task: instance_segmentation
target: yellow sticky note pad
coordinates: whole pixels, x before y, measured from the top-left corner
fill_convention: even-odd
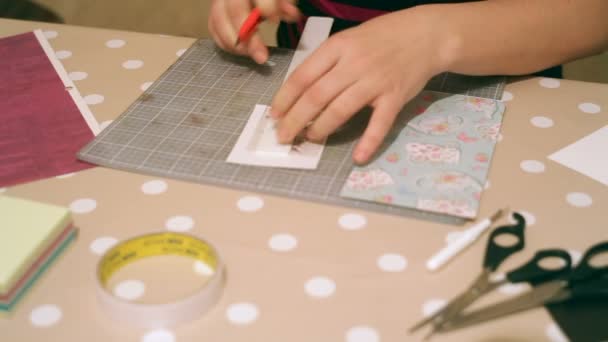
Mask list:
[[[37,258],[55,239],[71,221],[71,214],[67,208],[30,201],[7,196],[0,196],[0,295],[9,291]]]

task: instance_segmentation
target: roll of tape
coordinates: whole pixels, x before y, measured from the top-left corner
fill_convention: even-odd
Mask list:
[[[219,255],[212,245],[203,240],[189,235],[178,233],[157,233],[136,237],[118,244],[106,252],[98,263],[96,275],[97,297],[101,308],[114,319],[147,328],[155,328],[166,327],[193,320],[203,315],[219,300],[225,281],[224,266]],[[214,271],[209,280],[201,289],[190,296],[166,303],[158,304],[147,304],[131,302],[114,296],[107,288],[108,281],[117,270],[131,263],[147,257],[163,255],[176,255],[188,257],[204,262]]]

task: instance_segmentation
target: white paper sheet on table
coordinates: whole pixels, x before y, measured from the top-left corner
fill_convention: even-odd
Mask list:
[[[315,169],[317,166],[324,148],[324,144],[318,144],[305,141],[296,145],[281,145],[277,143],[275,130],[271,129],[270,125],[274,120],[268,116],[269,106],[257,104],[255,107],[244,129],[227,159],[227,162],[250,165],[261,166],[290,168],[307,169]]]
[[[585,175],[603,184],[608,186],[608,125],[588,135],[568,146],[552,154],[548,158],[567,167]]]

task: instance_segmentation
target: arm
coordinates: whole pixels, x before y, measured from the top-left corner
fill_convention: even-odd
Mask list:
[[[556,65],[589,55],[596,54],[608,47],[608,0],[493,0],[469,3],[425,6],[420,8],[422,15],[428,16],[434,22],[442,23],[442,30],[446,35],[446,64],[444,69],[454,72],[473,75],[502,74],[510,75],[531,73]]]
[[[275,96],[272,105],[272,115],[279,120],[278,139],[286,144],[307,127],[306,136],[311,140],[322,140],[341,126],[366,104],[373,108],[371,119],[353,153],[353,159],[359,163],[366,163],[380,146],[402,107],[421,90],[429,79],[439,73],[447,71],[472,75],[503,74],[525,74],[599,51],[608,45],[608,25],[605,18],[608,14],[608,0],[490,0],[470,3],[433,5],[421,6],[380,16],[361,25],[332,36],[293,72]]]

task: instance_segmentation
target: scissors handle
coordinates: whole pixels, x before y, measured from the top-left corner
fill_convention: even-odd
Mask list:
[[[578,282],[583,282],[593,278],[602,277],[608,277],[608,241],[603,241],[593,246],[586,251],[578,265],[573,270],[568,278],[568,280],[571,286],[576,286]],[[600,256],[601,254],[605,254],[604,259],[599,261],[604,263],[597,265],[593,259]]]
[[[506,277],[511,283],[528,282],[533,284],[537,284],[545,281],[552,280],[565,275],[570,272],[572,265],[572,260],[570,255],[567,251],[560,249],[546,249],[537,252],[533,257],[533,258],[523,265],[507,274]],[[542,260],[556,258],[562,261],[560,265],[554,268],[549,268],[541,266]]]
[[[570,298],[608,298],[608,277],[602,277],[600,278],[577,284],[575,287],[570,287]]]
[[[523,249],[524,247],[524,230],[526,223],[524,217],[518,213],[514,212],[513,216],[517,222],[513,225],[503,226],[495,229],[491,234],[489,238],[484,259],[483,267],[491,271],[495,271],[501,263],[511,255]],[[501,235],[509,235],[513,236],[517,239],[516,243],[509,246],[502,246],[495,241]]]

